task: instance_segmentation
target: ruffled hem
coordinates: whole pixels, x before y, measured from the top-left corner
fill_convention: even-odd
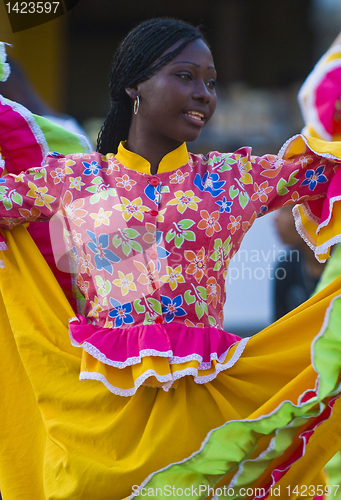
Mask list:
[[[306,453],[308,443],[316,428],[331,417],[334,404],[340,396],[341,342],[338,334],[339,330],[341,305],[341,294],[337,294],[331,301],[326,311],[324,321],[312,344],[312,363],[316,376],[309,375],[311,382],[315,377],[315,388],[302,391],[295,404],[286,398],[270,412],[261,411],[261,408],[247,419],[230,421],[208,433],[199,450],[185,459],[167,466],[150,474],[127,500],[133,500],[134,496],[143,491],[161,491],[167,485],[174,485],[175,489],[196,488],[203,493],[197,497],[203,499],[209,496],[207,492],[225,486],[230,489],[229,498],[234,499],[241,497],[240,490],[250,488],[254,493],[247,498],[259,500],[267,498],[272,487],[283,479],[292,466]],[[331,427],[330,433],[338,423],[334,421]],[[176,495],[170,493],[169,498],[176,500]],[[286,320],[282,318],[277,324]],[[206,466],[210,461],[211,467]]]
[[[214,379],[220,371],[225,370],[233,366],[241,355],[249,338],[241,339],[236,335],[212,327],[206,328],[187,327],[183,324],[172,323],[168,324],[140,325],[129,328],[116,328],[112,329],[97,327],[90,323],[80,314],[69,321],[69,333],[72,345],[83,348],[83,358],[80,379],[94,379],[102,381],[111,392],[118,395],[129,396],[133,395],[141,385],[161,387],[166,391],[175,386],[178,379],[188,375],[193,376],[195,382],[199,384],[206,383]]]
[[[332,179],[327,190],[326,197],[304,202],[295,206],[293,210],[294,217],[297,230],[303,239],[314,252],[317,260],[324,263],[330,254],[330,247],[341,242],[341,170],[338,169]],[[314,138],[297,135],[284,144],[279,155],[282,158],[287,159],[296,154],[302,154],[310,150],[319,156],[331,160],[341,160],[341,144],[336,142],[328,143]]]

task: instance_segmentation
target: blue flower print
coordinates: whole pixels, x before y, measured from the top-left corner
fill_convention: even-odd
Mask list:
[[[109,243],[109,236],[104,233],[100,234],[98,238],[98,244],[95,233],[88,230],[86,230],[92,241],[86,244],[95,255],[94,258],[97,270],[101,270],[103,269],[112,275],[113,269],[111,262],[117,263],[121,260],[118,256],[108,249]]]
[[[167,258],[170,254],[170,252],[168,251],[163,247],[161,245],[163,234],[163,232],[161,231],[156,231],[156,246],[158,255],[158,259],[163,259]]]
[[[179,317],[183,316],[187,314],[185,310],[179,306],[182,306],[183,300],[181,295],[176,296],[174,299],[172,299],[166,296],[161,295],[162,305],[162,311],[164,315],[165,313],[165,319],[167,323],[171,322],[174,318],[175,316]]]
[[[97,175],[100,170],[101,170],[101,166],[99,165],[97,161],[93,161],[90,163],[84,161],[84,162],[81,163],[86,167],[83,173],[85,175],[89,175],[94,174],[92,175]]]
[[[154,186],[150,184],[148,184],[144,191],[144,192],[149,199],[157,205],[159,204],[160,200],[160,188],[161,184],[159,184],[156,186]]]
[[[328,180],[324,174],[323,176],[323,174],[325,167],[324,165],[320,165],[315,171],[311,169],[307,170],[305,174],[306,179],[302,182],[301,186],[308,185],[309,185],[309,190],[313,191],[318,183],[324,183],[328,181]]]
[[[222,200],[219,200],[215,202],[216,204],[220,206],[220,213],[225,213],[223,212],[230,213],[231,211],[231,207],[233,203],[233,201],[227,201],[226,197],[224,196]]]
[[[121,327],[123,323],[128,324],[133,323],[133,318],[131,314],[132,310],[132,306],[131,303],[126,303],[122,305],[116,299],[110,298],[110,302],[113,308],[109,313],[109,317],[113,318],[115,321],[115,327]]]
[[[6,182],[5,179],[0,178],[0,183],[5,183]]]
[[[257,217],[261,217],[262,216],[268,211],[268,207],[266,205],[262,205],[260,208],[260,212],[257,215]]]
[[[215,173],[210,173],[206,172],[202,179],[198,173],[197,173],[194,181],[194,185],[199,188],[200,191],[206,191],[210,193],[212,197],[216,197],[220,195],[225,189],[220,189],[227,181],[219,181],[219,174]]]
[[[60,153],[56,152],[49,152],[48,155],[48,157],[52,157],[54,158],[60,157],[64,156]]]

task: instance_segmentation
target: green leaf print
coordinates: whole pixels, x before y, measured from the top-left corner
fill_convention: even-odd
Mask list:
[[[173,222],[175,229],[170,229],[167,233],[165,238],[167,242],[171,241],[175,238],[174,244],[179,249],[185,240],[190,241],[195,241],[196,237],[194,232],[187,230],[195,224],[194,220],[188,219],[184,219],[176,223]]]
[[[229,156],[231,155],[227,154],[228,155],[224,155],[224,164],[219,167],[218,172],[222,172],[231,170],[231,165],[237,163],[236,159]]]
[[[188,241],[195,241],[196,239],[195,233],[192,231],[184,231],[183,234],[184,239]]]
[[[178,233],[175,237],[175,246],[178,248],[180,248],[184,241],[184,236],[179,234]]]
[[[294,185],[298,182],[298,179],[294,176],[300,171],[296,170],[290,174],[288,181],[287,181],[283,178],[281,178],[278,182],[276,187],[277,193],[281,196],[282,196],[286,195],[289,191],[287,187],[288,186],[290,187]]]
[[[12,201],[17,204],[21,206],[22,206],[23,200],[22,196],[19,193],[15,192],[11,195],[11,197]]]
[[[97,286],[97,292],[100,296],[104,297],[109,294],[109,293],[111,290],[111,284],[109,280],[107,280],[104,282],[103,278],[97,275],[96,274],[95,278]]]
[[[160,190],[161,193],[170,193],[170,188],[167,186],[162,186]]]
[[[13,206],[12,201],[8,198],[3,198],[3,200],[1,200],[1,197],[0,200],[1,201],[3,201],[3,204],[6,209],[6,210],[10,210]]]
[[[176,232],[172,229],[168,231],[165,238],[168,243],[174,238],[176,233],[174,233]]]
[[[130,239],[134,239],[140,235],[140,233],[136,230],[132,228],[126,228],[122,230],[122,231],[125,236]]]
[[[206,300],[207,296],[207,293],[206,288],[202,287],[203,286],[199,286],[195,289],[197,289],[197,293],[198,292],[200,297],[204,300]]]
[[[176,224],[182,229],[188,229],[194,225],[194,221],[189,219],[184,219],[180,221]]]
[[[239,189],[234,187],[234,185],[231,185],[229,189],[229,195],[232,200],[239,194]]]
[[[187,290],[184,295],[185,300],[187,304],[188,306],[196,301],[196,297],[192,295],[190,290]]]
[[[152,310],[156,312],[156,313],[160,315],[162,312],[162,308],[161,303],[157,300],[152,298],[148,298],[147,301],[150,306],[151,306]]]
[[[198,319],[202,319],[201,318],[204,314],[204,308],[202,303],[198,302],[196,302],[195,305],[195,309]]]
[[[249,197],[247,193],[240,192],[239,195],[239,200],[240,206],[244,209],[246,205],[247,205],[249,201]]]
[[[216,321],[214,317],[210,316],[208,316],[208,319],[211,326],[215,326],[216,325]]]
[[[141,303],[141,299],[136,299],[133,304],[135,310],[137,314],[140,314],[145,312],[146,310],[145,306],[142,304]]]
[[[220,270],[222,266],[222,263],[219,259],[215,264],[213,269],[214,271],[218,271]]]
[[[127,256],[131,253],[131,247],[128,242],[123,241],[122,246],[123,253]]]
[[[122,244],[122,240],[117,234],[113,237],[112,241],[113,245],[114,245],[116,249],[117,248]]]

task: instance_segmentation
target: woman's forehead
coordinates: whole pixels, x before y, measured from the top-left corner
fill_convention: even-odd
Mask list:
[[[200,38],[198,38],[188,43],[180,53],[175,56],[172,60],[167,63],[167,65],[171,65],[180,62],[192,62],[208,64],[209,66],[214,67],[214,63],[212,54],[209,48],[205,42]],[[182,38],[166,50],[163,54],[164,55],[177,49],[183,42]]]

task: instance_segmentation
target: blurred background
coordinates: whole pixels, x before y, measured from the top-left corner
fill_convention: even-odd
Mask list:
[[[97,134],[109,108],[108,89],[108,76],[112,58],[118,44],[131,28],[143,20],[157,16],[171,16],[202,26],[213,53],[218,73],[218,108],[211,122],[196,142],[189,145],[189,151],[205,153],[210,150],[232,151],[244,145],[253,146],[253,154],[277,153],[283,143],[292,135],[299,132],[303,125],[297,101],[297,93],[304,79],[341,30],[341,0],[171,0],[81,0],[68,14],[43,25],[13,34],[8,21],[4,3],[0,2],[0,40],[10,43],[8,54],[20,65],[34,89],[48,107],[58,113],[65,113],[75,118],[95,145]],[[273,318],[273,277],[277,262],[284,254],[285,247],[278,237],[271,214],[257,221],[243,241],[242,250],[231,262],[227,282],[227,303],[225,307],[225,329],[242,335],[252,334],[269,324]]]

